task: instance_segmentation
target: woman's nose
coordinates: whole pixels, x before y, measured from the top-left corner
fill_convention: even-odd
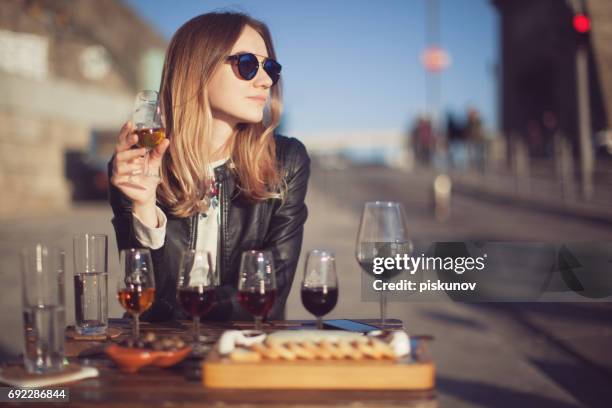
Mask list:
[[[273,82],[269,75],[267,73],[260,64],[260,67],[256,75],[254,83],[256,87],[261,87],[266,89],[270,88],[273,84]]]

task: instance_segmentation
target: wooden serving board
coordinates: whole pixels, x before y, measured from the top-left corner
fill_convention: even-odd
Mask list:
[[[219,355],[216,348],[208,355],[202,366],[202,380],[205,388],[222,389],[313,389],[362,390],[431,390],[435,383],[435,366],[428,356],[418,356],[416,361],[410,358],[395,361],[387,360],[362,360],[358,361],[348,360],[316,361],[267,361],[238,363]]]

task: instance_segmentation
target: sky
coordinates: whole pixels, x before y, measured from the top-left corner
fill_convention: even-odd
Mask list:
[[[426,73],[420,62],[420,54],[426,46],[426,0],[344,0],[322,1],[267,0],[253,1],[193,0],[123,0],[143,18],[148,21],[167,39],[185,22],[196,15],[221,9],[245,12],[267,24],[271,31],[278,59],[283,66],[284,130],[291,135],[372,130],[404,130],[418,114],[426,111]],[[498,58],[498,16],[489,0],[440,0],[440,44],[449,52],[452,63],[441,75],[441,111],[451,110],[461,116],[469,105],[480,110],[487,128],[495,128],[497,121],[497,88],[494,71]]]

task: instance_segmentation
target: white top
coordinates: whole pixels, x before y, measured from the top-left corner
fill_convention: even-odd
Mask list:
[[[195,250],[200,250],[207,251],[211,253],[213,271],[216,269],[217,248],[219,229],[219,207],[210,205],[206,213],[200,213],[198,217],[198,224]],[[133,224],[136,239],[144,246],[153,250],[161,248],[164,244],[165,239],[167,218],[160,208],[156,205],[157,222],[158,228],[153,228],[146,225],[133,213]],[[228,158],[209,163],[209,174],[214,174],[214,169],[224,164]],[[198,281],[203,280],[203,276],[194,276],[194,272],[201,275],[201,270],[191,270],[191,279],[193,285]]]

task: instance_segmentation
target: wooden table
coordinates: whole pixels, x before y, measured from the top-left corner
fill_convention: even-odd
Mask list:
[[[208,390],[203,387],[201,381],[201,360],[189,358],[174,367],[164,369],[152,367],[145,367],[135,374],[127,374],[122,372],[102,353],[105,343],[101,342],[67,340],[66,353],[69,359],[83,365],[91,365],[99,369],[101,375],[97,378],[84,380],[67,386],[70,391],[70,405],[84,406],[145,407],[162,406],[166,407],[225,406],[238,405],[242,407],[254,407],[287,406],[294,407],[349,406],[359,402],[359,407],[395,407],[399,406],[424,408],[437,407],[434,391],[348,391],[294,390],[284,391]],[[192,328],[190,322],[181,321],[162,324],[141,323],[141,332],[150,331],[161,334],[184,334]],[[253,324],[244,322],[226,323],[203,322],[201,329],[203,334],[209,337],[211,343],[217,340],[224,330],[240,328],[252,328]],[[314,321],[275,321],[264,324],[264,331],[270,331],[310,326],[314,329]],[[132,321],[121,319],[110,319],[110,326],[121,328],[124,333],[120,339],[131,334],[130,325]],[[386,327],[393,328],[402,328],[402,322],[398,320],[390,320]],[[377,324],[377,320],[359,320],[365,323]]]

